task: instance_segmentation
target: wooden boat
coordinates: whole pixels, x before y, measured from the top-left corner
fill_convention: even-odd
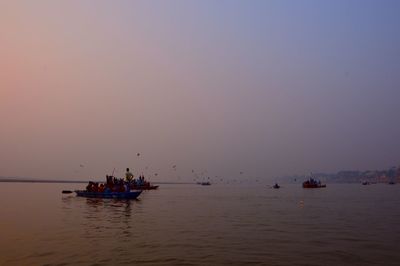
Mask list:
[[[108,198],[127,199],[135,199],[140,195],[142,191],[119,192],[90,192],[86,190],[75,190],[76,195],[80,197],[95,198]]]
[[[303,188],[324,188],[327,186],[324,184],[307,184],[303,183]]]
[[[310,179],[302,183],[303,188],[325,188],[326,186],[325,184],[321,184],[321,182],[316,180],[317,179],[310,178]]]
[[[147,184],[149,185],[131,185],[131,189],[136,190],[153,190],[158,189],[159,186],[157,185],[153,185]]]

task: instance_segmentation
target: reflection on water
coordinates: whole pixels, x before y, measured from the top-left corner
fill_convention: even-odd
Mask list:
[[[83,237],[90,239],[100,239],[110,241],[116,237],[121,241],[128,241],[132,236],[134,219],[132,214],[133,210],[132,206],[135,204],[140,204],[140,200],[105,199],[97,198],[83,198],[84,203],[82,213],[82,221],[81,225],[83,229]]]
[[[400,258],[397,251],[397,244],[400,240],[400,211],[397,206],[400,199],[399,186],[382,186],[332,185],[323,190],[305,190],[296,186],[286,186],[279,190],[272,190],[261,187],[165,185],[157,191],[143,192],[138,200],[84,198],[60,194],[62,186],[55,184],[42,186],[38,184],[12,184],[0,188],[0,212],[2,216],[0,223],[0,251],[0,265],[41,265],[45,264],[84,265],[117,265],[121,264],[176,265],[239,265],[254,264],[279,265],[396,265]],[[17,191],[22,194],[18,199],[13,196]]]

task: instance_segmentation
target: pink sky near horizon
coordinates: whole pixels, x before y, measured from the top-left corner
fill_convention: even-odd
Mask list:
[[[396,117],[399,78],[393,75],[397,69],[395,44],[400,42],[391,31],[381,31],[391,24],[382,18],[377,23],[368,12],[357,14],[362,30],[344,24],[357,24],[355,10],[349,9],[345,22],[335,20],[334,16],[321,16],[325,9],[314,11],[305,5],[292,6],[277,2],[231,3],[160,1],[122,1],[111,3],[104,1],[5,1],[0,4],[0,118],[2,122],[0,145],[0,176],[21,176],[41,178],[86,179],[92,176],[104,176],[116,167],[121,174],[127,166],[137,171],[160,172],[154,179],[192,181],[191,168],[234,179],[242,170],[248,178],[274,178],[280,175],[349,169],[379,169],[398,164],[397,148],[399,127],[394,125],[392,131],[380,131]],[[351,44],[343,34],[345,28],[355,38]],[[368,46],[361,46],[369,38],[373,39]],[[376,150],[385,149],[384,159]],[[170,168],[176,163],[179,172]],[[339,12],[341,6],[331,12]],[[320,23],[314,24],[310,17]]]

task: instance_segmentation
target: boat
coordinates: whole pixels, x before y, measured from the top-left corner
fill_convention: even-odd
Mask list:
[[[211,183],[207,181],[208,182],[200,182],[199,184],[203,186],[207,186],[211,185]]]
[[[364,181],[363,180],[362,185],[370,185],[370,182],[366,181]]]
[[[321,184],[321,182],[320,181],[313,178],[310,178],[310,179],[302,183],[303,188],[323,188],[327,186],[325,184]]]
[[[391,181],[387,184],[391,185],[395,185],[396,183],[393,181]]]
[[[274,189],[279,189],[280,187],[277,183],[273,186],[271,187]]]
[[[107,198],[126,199],[135,199],[140,195],[142,191],[138,191],[122,192],[92,192],[85,190],[76,190],[74,191],[78,197],[97,198]]]
[[[158,189],[159,186],[158,185],[154,185],[146,184],[144,185],[131,185],[131,189],[136,190],[153,190]]]
[[[136,181],[134,178],[133,182],[130,182],[130,189],[135,190],[154,190],[158,188],[160,186],[156,185],[152,185],[149,181],[146,181],[144,176],[142,174]]]

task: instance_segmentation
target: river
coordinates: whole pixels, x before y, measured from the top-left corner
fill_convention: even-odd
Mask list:
[[[143,192],[137,200],[90,199],[77,197],[73,194],[61,194],[62,189],[82,189],[85,184],[0,183],[0,265],[298,265],[400,265],[400,185],[379,184],[366,186],[358,184],[328,184],[327,188],[317,189],[303,189],[299,184],[283,185],[281,189],[271,189],[264,185],[213,185],[209,186],[173,184],[161,185],[158,190]]]

